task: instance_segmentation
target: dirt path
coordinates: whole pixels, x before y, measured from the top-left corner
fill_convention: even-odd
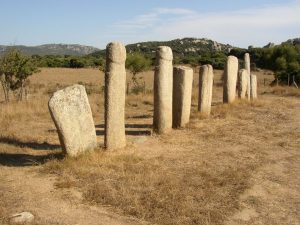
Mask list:
[[[36,216],[35,224],[44,225],[126,225],[135,225],[146,224],[134,219],[121,216],[110,212],[106,209],[94,206],[90,206],[82,202],[81,193],[73,188],[69,189],[59,189],[55,188],[56,177],[39,173],[39,167],[1,167],[1,179],[0,190],[4,191],[7,196],[5,197],[11,197],[10,213],[17,213],[25,211],[29,211]]]

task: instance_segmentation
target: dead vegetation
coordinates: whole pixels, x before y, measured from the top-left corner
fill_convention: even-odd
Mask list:
[[[271,219],[273,212],[297,208],[297,196],[287,198],[287,190],[297,190],[299,169],[299,150],[300,144],[299,127],[295,122],[299,117],[299,101],[294,98],[284,98],[276,96],[263,95],[262,100],[250,103],[246,101],[238,101],[232,105],[221,104],[222,88],[218,85],[214,87],[214,98],[211,118],[204,118],[197,113],[197,75],[195,75],[192,114],[192,120],[186,129],[173,130],[170,134],[159,136],[146,136],[138,132],[151,130],[153,107],[153,98],[151,93],[126,96],[126,116],[128,147],[120,151],[106,152],[101,147],[94,153],[81,156],[75,159],[61,157],[56,131],[48,112],[47,103],[49,94],[55,90],[58,84],[65,85],[81,82],[87,85],[90,91],[89,96],[97,131],[99,146],[103,143],[103,110],[102,78],[99,71],[77,70],[69,76],[70,70],[63,71],[55,70],[53,76],[51,70],[42,70],[41,75],[35,75],[31,81],[31,95],[28,101],[21,103],[1,104],[0,113],[0,165],[12,167],[33,166],[32,171],[37,171],[44,176],[51,174],[56,177],[54,188],[59,191],[76,189],[82,193],[84,204],[104,207],[121,215],[127,215],[147,221],[151,224],[167,225],[176,224],[226,224],[228,220],[232,224],[260,224],[253,221],[259,221],[263,224],[295,224],[300,220],[299,214],[295,213],[289,223],[283,218]],[[241,197],[256,184],[257,180],[261,182],[269,181],[282,186],[284,191],[276,193],[283,197],[274,200],[274,196],[251,196],[241,201]],[[15,193],[11,195],[4,195],[5,188],[1,186],[0,218],[4,218],[13,211]],[[287,172],[279,177],[271,171],[257,177],[266,165],[276,165],[280,162],[290,164],[294,167],[286,166]],[[242,216],[236,218],[235,214],[244,210],[245,206],[254,208],[256,213],[265,216],[251,217],[247,220]],[[152,84],[152,73],[143,73],[149,89]],[[260,87],[261,92],[270,91],[269,87]],[[216,70],[216,81],[222,73]],[[275,204],[268,208],[268,201]],[[272,193],[273,189],[269,189],[265,192]],[[28,203],[27,208],[34,207]]]
[[[290,87],[284,86],[286,87],[280,86],[276,87],[273,87],[272,92],[272,94],[275,94],[280,96],[295,97],[300,97],[300,89],[295,87]]]
[[[286,138],[290,139],[295,134],[273,136],[274,132],[282,129],[282,124],[275,125],[276,121],[281,120],[288,121],[289,117],[284,113],[272,109],[273,101],[258,101],[250,104],[245,101],[230,105],[221,105],[214,107],[212,117],[204,120],[195,117],[188,128],[184,130],[178,130],[162,137],[153,138],[139,146],[131,146],[120,152],[113,152],[90,154],[74,159],[67,158],[62,161],[58,160],[50,161],[42,171],[54,174],[61,178],[58,182],[58,186],[65,186],[67,179],[71,177],[74,186],[83,190],[85,200],[91,203],[109,207],[120,213],[140,218],[155,224],[223,224],[233,213],[241,208],[240,195],[252,186],[249,178],[264,165],[273,162],[266,156],[279,150]],[[289,144],[291,151],[297,151],[292,145],[299,146],[298,142],[294,139]],[[269,143],[270,147],[265,146],[265,142]],[[261,125],[256,125],[259,120]]]

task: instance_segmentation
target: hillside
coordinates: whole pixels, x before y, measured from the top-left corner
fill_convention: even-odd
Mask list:
[[[202,39],[194,38],[184,38],[182,39],[177,39],[169,41],[162,42],[158,41],[152,42],[143,42],[132,44],[127,45],[126,48],[128,53],[137,52],[141,52],[150,55],[154,54],[158,46],[167,46],[171,47],[175,55],[191,55],[206,52],[229,52],[234,47],[228,44],[223,44],[212,40],[201,38]],[[101,50],[90,54],[96,56],[102,56],[105,54],[105,50]]]
[[[142,42],[126,45],[127,53],[140,52],[147,55],[154,55],[155,52],[158,46],[168,46],[172,48],[174,55],[183,56],[194,55],[206,53],[214,53],[221,52],[227,54],[233,49],[238,48],[227,44],[220,43],[209,39],[203,38],[185,38],[181,39],[177,39],[169,41],[154,41]],[[16,48],[20,50],[24,53],[30,55],[38,55],[42,56],[49,55],[61,55],[80,56],[89,55],[97,57],[101,56],[104,57],[105,55],[105,49],[101,50],[95,47],[76,44],[46,44],[44,45],[34,46],[30,46],[18,45],[12,46],[0,45],[0,57],[7,50],[11,48]],[[290,39],[280,44],[289,44],[296,45],[300,44],[300,38],[296,38],[294,39]],[[271,48],[278,45],[270,43],[262,48]]]
[[[16,48],[20,50],[24,53],[28,55],[38,55],[42,56],[47,55],[72,55],[77,56],[86,55],[92,53],[100,50],[94,47],[75,44],[44,44],[46,45],[32,46],[17,45],[15,46],[8,46],[0,45],[0,55],[1,55],[6,51],[11,48]]]

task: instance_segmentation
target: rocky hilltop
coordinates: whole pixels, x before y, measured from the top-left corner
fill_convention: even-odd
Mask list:
[[[219,43],[215,41],[207,39],[201,38],[203,39],[191,38],[185,38],[181,39],[177,39],[169,41],[163,42],[145,42],[128,45],[125,47],[130,51],[140,51],[144,52],[155,51],[157,47],[161,45],[168,46],[172,48],[174,52],[181,54],[190,53],[204,52],[209,51],[217,51],[215,52],[222,51],[228,52],[233,48],[231,45]]]
[[[134,52],[140,52],[146,54],[154,54],[158,46],[168,46],[172,48],[174,54],[183,55],[197,54],[205,52],[224,52],[228,53],[234,47],[228,44],[223,44],[209,39],[201,38],[202,39],[194,38],[184,38],[182,39],[177,39],[169,41],[139,42],[141,43],[130,44],[126,46],[127,52],[131,53]],[[91,54],[97,56],[105,54],[105,50],[101,50]]]

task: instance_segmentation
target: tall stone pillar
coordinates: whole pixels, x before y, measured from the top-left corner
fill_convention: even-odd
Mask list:
[[[188,67],[182,66],[175,66],[173,70],[173,128],[176,128],[183,127],[188,123],[190,118],[191,104],[192,93],[193,75],[193,69]]]
[[[234,56],[229,56],[227,60],[227,62],[226,67],[224,72],[223,89],[223,102],[225,103],[229,103],[229,104],[234,102],[236,95],[236,90],[238,71],[238,59]]]
[[[238,82],[238,96],[240,99],[244,99],[246,98],[246,94],[248,85],[248,76],[249,78],[248,71],[246,69],[242,69],[239,71]]]
[[[200,68],[199,77],[199,87],[198,106],[198,111],[202,113],[204,115],[209,116],[211,112],[212,97],[213,83],[213,78],[214,76],[213,71],[213,67],[210,65],[205,65]]]
[[[244,66],[248,73],[247,82],[247,94],[246,92],[248,100],[250,100],[251,92],[251,75],[250,77],[251,71],[251,64],[250,57],[249,53],[245,53],[244,57],[244,61],[245,65]]]
[[[161,46],[157,48],[156,56],[156,60],[154,80],[154,107],[153,128],[154,132],[160,134],[167,133],[172,127],[172,104],[173,82],[173,67],[172,62],[173,60],[173,56],[171,48],[165,46]]]
[[[106,61],[105,84],[105,147],[109,149],[114,149],[121,148],[126,146],[125,127],[125,104],[126,82],[126,72],[125,68],[126,54],[126,50],[123,44],[116,42],[114,42],[107,45],[106,52]]]
[[[251,99],[253,100],[257,99],[257,76],[253,74],[251,74]]]

